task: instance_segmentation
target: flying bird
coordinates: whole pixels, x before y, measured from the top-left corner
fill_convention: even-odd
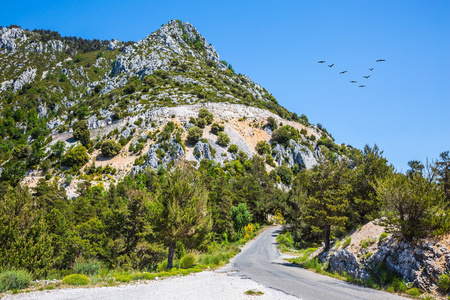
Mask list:
[[[326,62],[322,60],[317,62],[320,63],[321,63],[321,64]]]
[[[372,75],[367,75],[369,76],[362,76],[367,79]]]
[[[343,71],[341,72],[340,73],[340,74],[344,74],[348,71]]]
[[[373,71],[374,68],[370,68],[367,70]]]
[[[376,62],[385,62],[385,60],[383,59],[380,59],[376,60]]]
[[[350,83],[357,83],[357,81],[350,81]]]
[[[332,64],[327,66],[331,67],[330,68],[334,66],[334,64]]]
[[[360,88],[364,88],[366,86],[364,85],[359,85]]]

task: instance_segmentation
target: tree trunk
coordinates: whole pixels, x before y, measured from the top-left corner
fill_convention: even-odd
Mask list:
[[[169,244],[168,258],[167,269],[169,269],[170,270],[173,266],[174,248],[175,244],[173,241],[170,241]]]
[[[324,250],[325,252],[329,250],[330,248],[330,236],[331,226],[329,225],[325,225],[324,232],[324,242],[325,246]]]

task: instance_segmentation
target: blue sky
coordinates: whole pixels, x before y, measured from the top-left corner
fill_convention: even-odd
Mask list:
[[[378,144],[390,162],[399,170],[405,171],[409,160],[435,159],[442,152],[450,149],[450,1],[397,1],[393,0],[363,1],[179,1],[59,1],[21,1],[19,6],[11,1],[3,3],[0,18],[0,25],[16,24],[29,29],[40,28],[56,30],[65,35],[104,39],[140,40],[172,18],[190,22],[214,45],[221,58],[231,63],[236,71],[248,75],[272,93],[282,105],[299,114],[306,114],[312,123],[321,123],[335,138],[337,143],[345,143],[360,148],[367,144]],[[324,64],[317,64],[318,59],[335,64],[331,69]],[[357,80],[357,85],[349,84],[349,80]],[[381,58],[387,62],[376,63]],[[368,80],[362,75],[372,75]],[[362,83],[366,88],[357,88]],[[342,70],[349,71],[341,75]]]

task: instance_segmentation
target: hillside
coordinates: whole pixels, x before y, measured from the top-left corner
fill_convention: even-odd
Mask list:
[[[244,75],[235,73],[231,65],[220,59],[214,47],[190,23],[172,20],[139,42],[85,40],[74,37],[62,37],[56,32],[41,30],[28,31],[16,26],[0,30],[0,99],[3,118],[0,122],[0,134],[3,139],[0,156],[3,164],[11,159],[23,161],[27,168],[26,184],[34,186],[39,178],[56,177],[60,185],[65,186],[72,197],[79,180],[104,181],[106,185],[112,180],[120,180],[124,175],[150,167],[156,169],[182,157],[198,163],[205,158],[223,165],[244,155],[251,157],[257,153],[257,142],[268,141],[267,149],[259,151],[266,161],[268,171],[284,164],[293,169],[310,168],[324,156],[347,155],[348,147],[335,145],[327,131],[309,123],[305,114],[299,116],[284,109],[268,91]],[[75,167],[61,160],[63,153],[55,154],[57,141],[63,141],[64,153],[82,142],[72,135],[78,121],[86,124],[90,140],[84,143],[89,155],[88,161]],[[111,157],[103,157],[100,149],[103,141],[108,139],[120,143],[120,151]],[[272,141],[272,134],[275,128],[290,125],[292,136],[282,144]],[[197,125],[203,129],[202,137],[193,143],[186,143],[189,128]],[[197,123],[200,108],[207,108],[213,115],[213,121]],[[218,144],[218,133],[210,131],[214,122],[229,138],[229,142]],[[109,167],[101,176],[89,176],[86,166]],[[175,125],[167,134],[164,129],[168,123]],[[236,150],[228,151],[229,145],[237,145]],[[268,125],[269,116],[277,122]],[[68,187],[66,176],[73,177]]]

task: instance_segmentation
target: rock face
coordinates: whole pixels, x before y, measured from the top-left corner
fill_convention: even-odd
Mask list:
[[[22,89],[23,85],[24,85],[33,81],[36,75],[36,69],[28,69],[19,76],[14,82],[13,87],[13,91],[15,92],[21,89]]]
[[[300,167],[309,169],[316,165],[318,161],[320,154],[317,150],[313,152],[307,147],[298,143],[291,139],[289,143],[289,146],[285,147],[278,143],[274,148],[275,153],[274,160],[280,165],[286,163],[290,167],[294,166],[297,163]]]
[[[5,53],[8,51],[14,52],[16,48],[16,39],[19,39],[26,40],[26,37],[23,30],[20,28],[4,28],[0,30],[0,47],[1,53]]]
[[[368,279],[371,275],[379,273],[382,265],[389,271],[401,277],[407,282],[421,289],[430,291],[436,289],[439,281],[439,276],[443,273],[448,271],[450,266],[450,251],[436,238],[416,244],[412,244],[394,237],[390,237],[380,243],[377,238],[372,245],[364,247],[357,245],[352,245],[350,250],[347,248],[332,249],[321,256],[321,260],[329,261],[329,271],[342,273],[344,271],[356,278],[364,280]]]
[[[148,167],[155,169],[159,168],[160,166],[167,167],[168,164],[173,161],[184,157],[185,152],[182,146],[176,142],[175,138],[173,138],[163,144],[157,143],[152,145],[147,153],[149,159],[141,167],[142,170]]]
[[[109,51],[112,51],[118,48],[122,47],[122,43],[118,40],[116,39],[114,39],[110,41],[107,47],[108,52]]]
[[[214,160],[214,157],[211,151],[211,147],[210,147],[209,143],[205,143],[201,141],[198,141],[195,146],[194,151],[194,155],[197,159],[199,161],[203,160],[201,159]]]

